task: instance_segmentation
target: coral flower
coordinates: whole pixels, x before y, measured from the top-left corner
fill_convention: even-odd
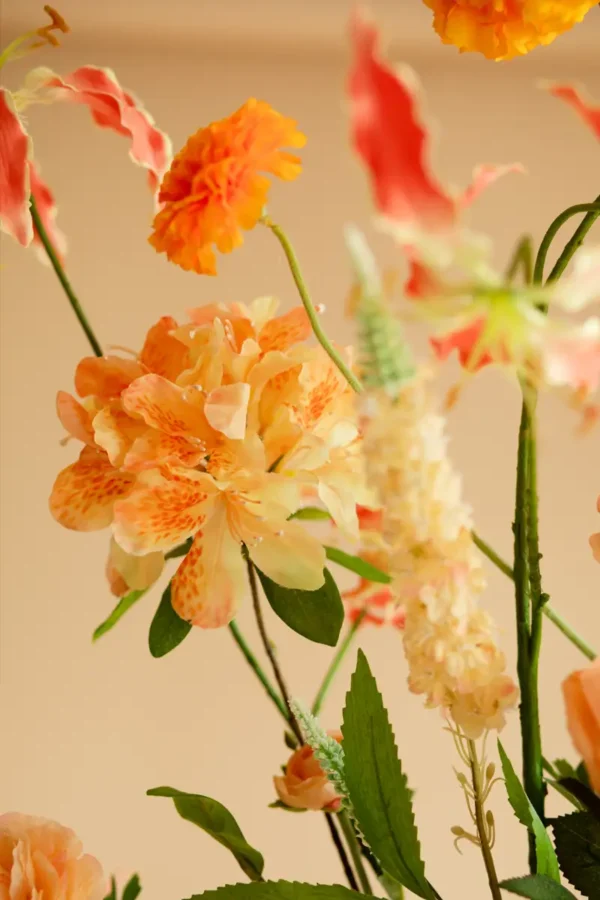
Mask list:
[[[597,0],[423,0],[434,13],[434,28],[444,43],[454,45],[462,52],[469,51],[479,52],[489,59],[506,60],[526,54],[538,46],[550,44],[556,37],[582,21],[587,12],[597,4]]]
[[[21,898],[42,898],[46,900],[101,900],[105,893],[106,884],[100,864],[96,858],[88,854],[82,854],[82,845],[72,830],[50,820],[16,813],[0,814],[0,896],[5,900]]]
[[[314,756],[313,750],[309,745],[304,745],[294,752],[287,763],[284,776],[274,776],[274,784],[279,798],[285,805],[294,809],[305,810],[318,810],[335,811],[340,807],[340,799],[333,785]],[[338,732],[329,732],[330,736],[341,743],[342,735]]]
[[[563,692],[566,708],[567,723],[574,745],[583,758],[593,789],[600,794],[600,660],[596,660],[585,670],[573,672],[563,683]]]
[[[304,146],[305,138],[297,129],[296,122],[279,114],[268,103],[251,98],[231,116],[202,128],[191,137],[175,158],[161,185],[159,199],[163,206],[155,218],[149,243],[182,268],[202,274],[216,274],[216,261],[213,246],[223,253],[229,253],[243,242],[241,229],[250,230],[257,224],[267,199],[269,182],[264,173],[291,181],[300,174],[301,164],[298,157],[279,148]]]

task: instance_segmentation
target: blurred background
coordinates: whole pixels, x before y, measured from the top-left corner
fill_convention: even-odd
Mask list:
[[[226,631],[193,633],[181,647],[161,661],[150,658],[146,634],[161,591],[155,590],[128,613],[115,630],[92,646],[91,633],[114,605],[102,577],[108,534],[73,534],[53,523],[46,506],[54,475],[75,458],[75,446],[60,447],[62,432],[53,408],[57,389],[72,390],[74,368],[89,350],[53,274],[33,254],[4,239],[1,260],[2,348],[2,525],[0,806],[57,819],[73,827],[103,866],[121,880],[139,871],[147,900],[175,900],[244,877],[226,851],[177,816],[170,801],[145,796],[146,789],[161,784],[213,796],[232,810],[247,838],[266,855],[266,877],[329,882],[343,879],[324,823],[318,814],[293,815],[266,807],[275,798],[271,780],[287,757],[280,722]],[[59,50],[48,50],[2,70],[9,87],[16,87],[29,67],[45,64],[65,74],[85,62],[111,67],[123,85],[140,97],[177,149],[197,127],[226,115],[254,95],[298,120],[308,139],[300,181],[272,188],[270,211],[291,235],[316,302],[326,303],[325,326],[337,340],[352,340],[352,327],[343,314],[350,281],[341,228],[349,220],[366,229],[385,267],[397,265],[394,247],[373,232],[371,203],[365,177],[349,149],[345,94],[349,4],[343,0],[168,0],[63,0],[59,9],[73,29]],[[524,162],[529,174],[509,176],[487,192],[472,211],[471,224],[493,235],[497,262],[503,265],[519,235],[529,231],[538,241],[552,218],[566,206],[598,195],[598,142],[572,112],[537,88],[539,78],[579,80],[600,100],[600,9],[552,46],[509,64],[494,64],[441,45],[430,29],[430,12],[417,0],[381,0],[373,4],[393,60],[411,63],[424,83],[429,114],[440,126],[434,150],[435,168],[446,181],[462,188],[477,162]],[[146,241],[153,209],[143,172],[131,166],[123,138],[95,130],[84,107],[33,107],[27,112],[37,160],[58,201],[60,226],[69,238],[68,273],[102,342],[138,348],[149,325],[165,313],[181,318],[186,308],[211,301],[245,301],[266,293],[280,296],[284,309],[298,303],[289,273],[272,235],[257,228],[234,255],[219,258],[217,280],[185,273],[155,254]],[[451,766],[459,763],[439,716],[408,693],[401,641],[396,631],[365,628],[360,637],[391,713],[401,755],[416,795],[416,814],[430,878],[449,900],[479,900],[488,891],[478,850],[466,844],[463,857],[453,849],[450,826],[470,824]],[[590,642],[600,644],[599,575],[586,540],[598,526],[594,503],[600,490],[600,437],[578,438],[575,417],[558,398],[544,397],[541,404],[541,532],[545,585],[555,605]],[[448,419],[452,453],[482,536],[509,558],[519,397],[516,385],[498,373],[487,372],[470,384]],[[542,664],[542,714],[545,755],[575,757],[564,727],[560,681],[585,660],[546,622]],[[310,702],[332,652],[302,640],[269,615],[268,623],[294,695]],[[495,854],[501,875],[516,875],[526,870],[526,847],[499,785],[491,798],[499,832]],[[511,587],[504,577],[491,569],[485,602],[499,623],[512,673],[515,661]],[[33,0],[3,0],[2,43],[43,22],[42,6]],[[336,729],[356,654],[350,653],[326,704],[322,723]],[[258,638],[247,602],[238,620],[258,653]],[[516,712],[502,736],[513,757],[519,752]],[[440,398],[458,374],[450,365],[439,381]],[[412,323],[407,330],[424,353],[427,343]]]

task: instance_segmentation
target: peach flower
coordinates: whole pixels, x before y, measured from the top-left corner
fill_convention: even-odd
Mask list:
[[[333,785],[323,771],[319,762],[315,759],[312,748],[307,745],[303,745],[292,754],[286,766],[284,775],[274,777],[274,784],[279,798],[286,806],[303,810],[317,810],[336,811],[340,805],[340,799]],[[340,732],[333,731],[328,734],[340,743],[343,737]]]
[[[563,683],[563,693],[566,706],[567,726],[574,744],[583,759],[594,791],[600,794],[600,660],[596,660],[588,669],[573,672]]]
[[[43,898],[47,900],[101,900],[105,893],[106,885],[101,866],[96,858],[88,854],[82,854],[82,844],[72,830],[50,820],[16,813],[0,814],[0,900],[20,900],[24,898]]]

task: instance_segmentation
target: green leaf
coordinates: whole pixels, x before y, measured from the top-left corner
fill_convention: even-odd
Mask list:
[[[294,512],[289,519],[310,520],[330,520],[331,516],[328,512],[317,507],[303,507]]]
[[[536,857],[538,874],[546,875],[556,882],[560,884],[560,875],[558,863],[551,839],[544,825],[529,799],[500,741],[497,742],[509,801],[517,818],[535,837]]]
[[[178,558],[187,555],[191,547],[193,541],[193,537],[189,538],[183,543],[165,554],[165,560],[168,560]]]
[[[174,649],[181,643],[191,630],[192,626],[178,615],[172,607],[171,598],[171,585],[169,584],[163,594],[159,605],[150,626],[149,635],[149,648],[153,657],[158,658],[163,657]]]
[[[111,877],[111,888],[109,894],[107,894],[104,900],[117,900],[116,887],[116,880],[114,874]]]
[[[323,586],[314,591],[307,591],[285,588],[278,585],[257,569],[258,574],[266,597],[274,612],[293,630],[309,640],[332,647],[336,645],[344,619],[344,608],[337,585],[328,570],[324,569],[325,581]]]
[[[327,559],[349,570],[370,581],[378,583],[387,584],[391,583],[392,579],[388,574],[357,556],[349,554],[337,548],[329,546],[325,546]]]
[[[553,765],[560,778],[573,777],[577,777],[575,768],[568,760],[560,758],[554,761]]]
[[[232,814],[219,802],[209,797],[182,792],[170,787],[164,786],[148,790],[146,795],[172,798],[178,813],[184,819],[193,823],[202,829],[232,853],[247,876],[254,881],[260,880],[264,866],[263,856],[247,843],[242,832]]]
[[[141,892],[141,886],[139,876],[135,873],[127,883],[123,891],[122,900],[135,900]]]
[[[276,800],[268,805],[268,808],[275,809],[282,809],[289,812],[296,813],[303,813],[307,811],[306,809],[302,809],[288,806],[280,800]]]
[[[420,897],[429,899],[435,896],[426,878],[412,807],[411,795],[398,756],[394,736],[383,701],[364,654],[359,650],[357,667],[351,681],[351,688],[347,695],[342,727],[346,782],[360,829],[372,851],[383,867],[391,876]]]
[[[591,813],[600,821],[600,797],[594,792],[584,783],[577,778],[561,778],[558,784],[567,791],[586,809]]]
[[[590,813],[576,812],[552,820],[557,855],[562,871],[571,884],[587,898],[600,898],[600,822]]]
[[[514,878],[506,880],[500,883],[500,887],[507,891],[530,900],[575,900],[574,895],[564,887],[545,875],[529,875],[518,878]]]
[[[585,809],[584,805],[560,783],[552,779],[546,779],[546,783],[550,785],[578,810],[581,811]]]
[[[97,627],[93,633],[92,640],[94,642],[112,629],[126,612],[140,599],[146,594],[147,589],[142,590],[134,590],[120,599],[115,607],[108,617]]]
[[[226,885],[215,890],[210,890],[193,896],[190,900],[246,900],[356,900],[356,893],[348,888],[338,885],[314,885],[295,882],[279,881],[275,882],[268,881],[259,883]]]

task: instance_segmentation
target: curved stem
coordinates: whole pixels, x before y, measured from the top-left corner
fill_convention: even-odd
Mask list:
[[[101,357],[104,353],[90,325],[78,299],[74,292],[56,252],[40,218],[33,196],[30,196],[30,202],[31,214],[34,225],[50,262],[76,316],[96,356]]]
[[[326,672],[312,705],[311,711],[314,716],[318,716],[327,693],[333,681],[339,667],[351,645],[365,616],[366,611],[362,611],[349,628],[345,637],[341,643]]]
[[[263,216],[261,223],[268,227],[277,238],[284,251],[293,278],[312,327],[315,337],[354,390],[359,394],[363,388],[359,380],[332,345],[326,335],[319,320],[318,314],[313,304],[305,282],[300,269],[298,261],[290,242],[284,231],[267,216]]]
[[[546,232],[540,245],[534,266],[533,279],[533,284],[543,284],[544,270],[549,249],[560,228],[572,217],[585,212],[586,216],[560,255],[548,278],[550,282],[558,279],[583,241],[595,221],[600,215],[600,195],[594,203],[577,204],[568,208],[556,217]]]
[[[468,739],[469,761],[471,770],[475,819],[482,853],[488,877],[491,893],[494,900],[502,900],[502,897],[494,862],[489,837],[484,808],[483,792],[480,767],[475,742]]]
[[[338,813],[338,820],[350,851],[353,863],[359,879],[361,892],[368,895],[372,895],[373,893],[362,859],[360,845],[353,826],[346,811],[343,810]]]
[[[251,650],[245,640],[236,622],[232,621],[229,625],[229,629],[236,643],[240,649],[247,662],[265,689],[267,694],[279,711],[290,725],[288,711],[285,704],[271,683]]]

